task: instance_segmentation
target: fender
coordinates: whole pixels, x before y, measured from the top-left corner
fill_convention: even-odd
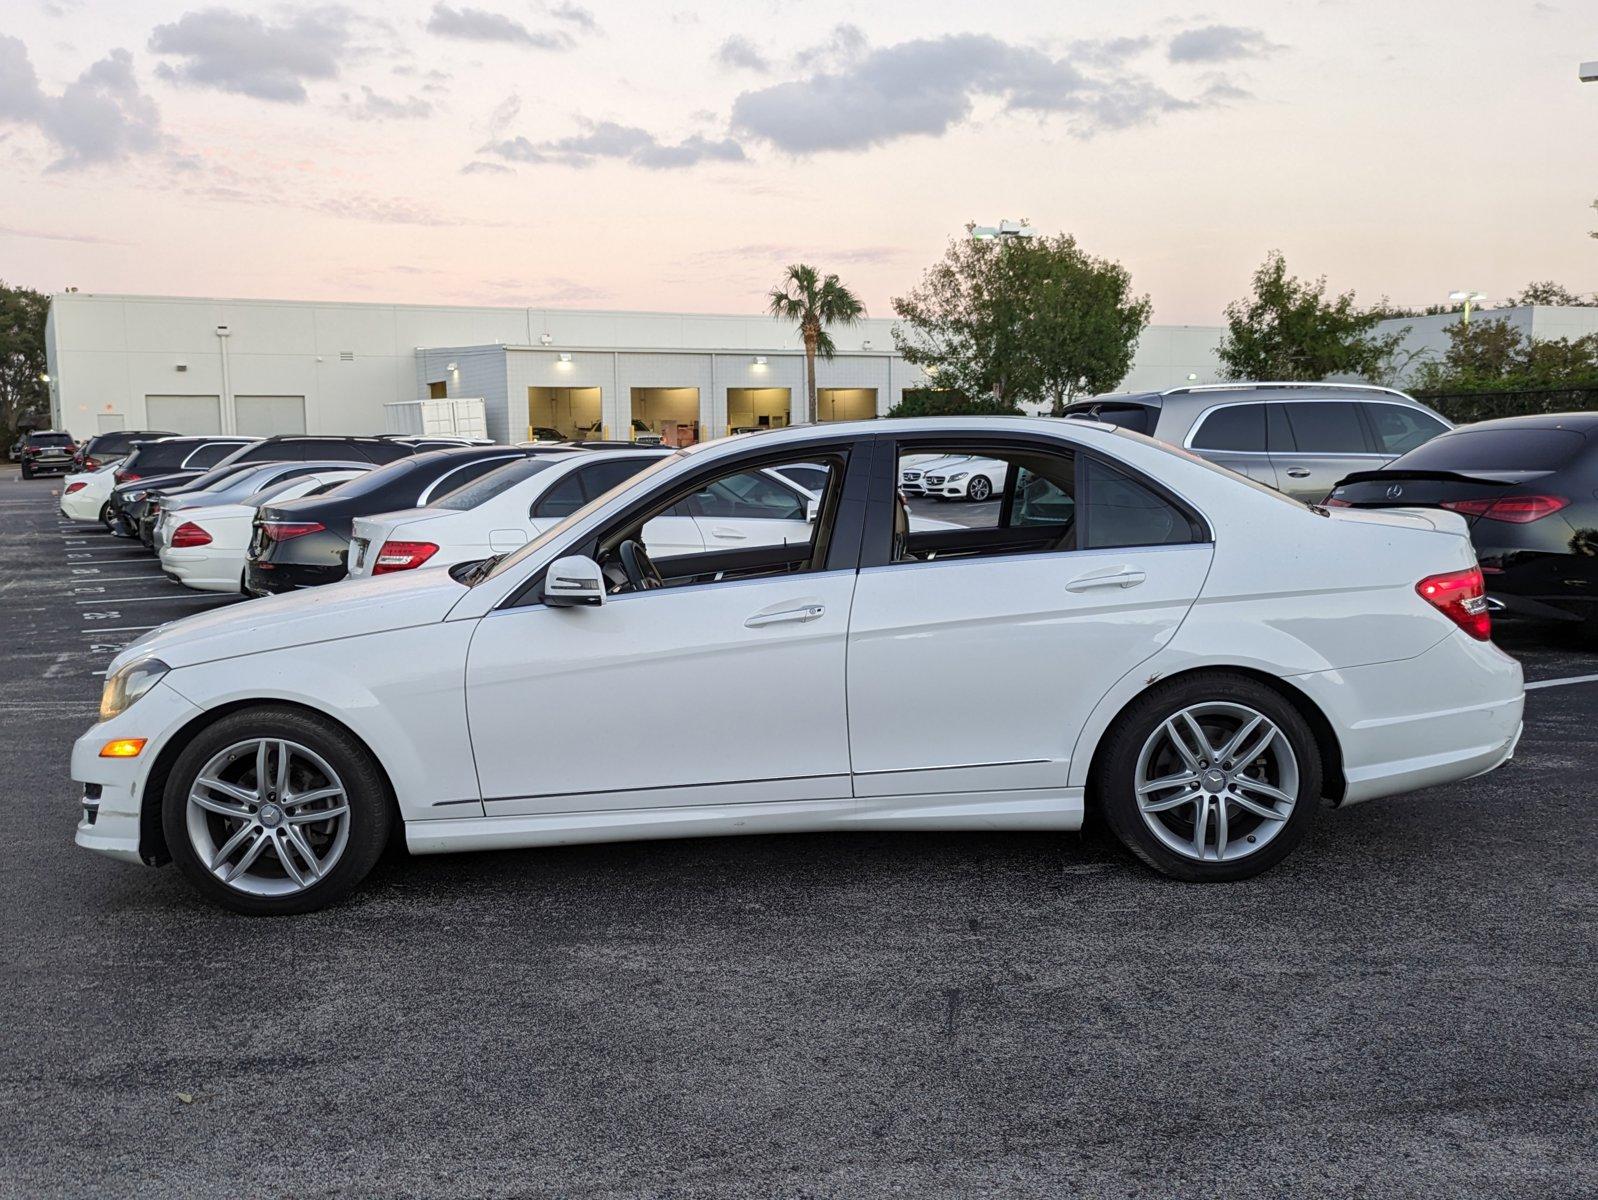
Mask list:
[[[252,654],[245,683],[236,661],[226,659],[175,669],[162,681],[202,711],[242,701],[286,701],[332,715],[359,737],[383,764],[393,784],[400,812],[405,821],[484,814],[466,718],[465,697],[465,654],[476,622],[444,622],[432,625]]]

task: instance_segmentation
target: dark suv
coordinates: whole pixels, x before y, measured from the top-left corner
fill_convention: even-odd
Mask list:
[[[225,464],[283,461],[319,461],[367,462],[381,466],[409,456],[417,452],[415,445],[370,436],[314,435],[277,435],[257,440],[225,460]]]
[[[48,473],[67,474],[72,468],[76,445],[71,435],[63,431],[34,431],[26,435],[20,442],[21,477],[26,480]]]
[[[75,459],[76,468],[81,471],[93,471],[114,459],[125,457],[138,441],[178,436],[172,431],[134,430],[119,430],[96,435],[88,439],[79,446]]]

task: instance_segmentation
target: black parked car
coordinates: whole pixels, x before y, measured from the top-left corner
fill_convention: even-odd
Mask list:
[[[22,478],[28,480],[42,474],[65,474],[72,470],[76,445],[71,435],[62,431],[32,431],[19,440],[19,454]]]
[[[283,461],[364,461],[383,466],[416,453],[416,448],[410,444],[369,436],[319,435],[277,435],[254,441],[250,446],[224,460],[228,463]]]
[[[147,492],[188,482],[220,464],[227,457],[255,443],[257,439],[222,435],[193,435],[171,437],[137,443],[114,473],[115,486],[101,514],[102,523],[120,536],[136,537],[137,527],[129,517],[129,507],[143,500]]]
[[[95,435],[81,444],[75,456],[75,467],[81,471],[94,471],[111,460],[126,456],[137,442],[179,436],[172,431],[130,430],[121,430]]]
[[[1328,505],[1366,508],[1443,507],[1465,516],[1485,580],[1490,608],[1535,619],[1582,623],[1598,634],[1598,412],[1496,419],[1454,429],[1399,457],[1381,469],[1346,476],[1328,496]]]
[[[257,513],[245,571],[244,591],[257,596],[334,582],[345,577],[354,518],[425,505],[500,466],[539,452],[522,448],[491,446],[428,451],[393,463],[348,482],[330,494],[263,506]]]

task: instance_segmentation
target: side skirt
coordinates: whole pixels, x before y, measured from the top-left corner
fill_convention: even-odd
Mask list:
[[[891,796],[848,799],[644,808],[506,816],[448,818],[406,822],[407,847],[413,854],[424,854],[621,841],[796,832],[864,830],[1077,830],[1083,820],[1083,790],[1070,788]]]

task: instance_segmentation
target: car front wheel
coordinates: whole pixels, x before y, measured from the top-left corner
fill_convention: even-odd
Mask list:
[[[1223,672],[1203,672],[1149,692],[1124,715],[1109,737],[1098,780],[1097,800],[1112,831],[1134,854],[1161,873],[1186,881],[1230,881],[1257,875],[1280,862],[1305,835],[1320,806],[1322,766],[1314,735],[1298,710],[1277,692],[1252,678]]]
[[[348,895],[370,871],[388,840],[392,819],[381,770],[366,748],[347,732],[294,708],[264,706],[233,713],[201,732],[180,755],[168,779],[162,806],[167,846],[179,867],[207,897],[238,911],[262,916],[313,911]]]
[[[983,502],[991,498],[993,488],[990,482],[985,476],[977,475],[970,480],[967,490],[967,499],[972,502]]]

